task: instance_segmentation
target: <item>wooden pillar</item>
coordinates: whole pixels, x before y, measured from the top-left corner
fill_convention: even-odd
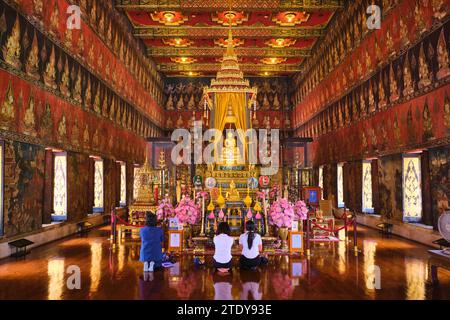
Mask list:
[[[380,160],[376,159],[372,161],[372,200],[374,211],[377,214],[381,214],[380,200],[379,191],[379,161]]]
[[[53,150],[45,150],[45,156],[44,179],[43,205],[42,224],[48,224],[52,222],[52,218],[51,216],[53,212],[53,187],[54,183],[53,179],[54,173],[54,169]]]
[[[433,226],[434,222],[431,201],[432,203],[431,192],[430,176],[429,159],[429,152],[424,150],[421,156],[422,186],[422,199],[423,219],[423,223],[427,225]]]

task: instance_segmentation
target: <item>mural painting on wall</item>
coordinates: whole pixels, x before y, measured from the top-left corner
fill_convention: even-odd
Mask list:
[[[210,85],[210,79],[206,78],[200,78],[196,79],[168,79],[164,89],[165,98],[164,103],[165,110],[177,110],[202,111],[204,106],[201,100],[203,95],[203,88]],[[250,85],[258,87],[257,106],[258,110],[290,110],[292,103],[290,100],[292,86],[288,78],[250,78]]]
[[[384,218],[393,219],[401,222],[403,219],[402,177],[402,155],[383,157],[379,162],[379,199],[381,211],[380,213]]]
[[[128,23],[126,18],[122,16],[110,6],[105,6],[101,1],[79,1],[81,11],[86,14],[81,23],[81,30],[65,28],[66,22],[66,15],[61,13],[66,12],[67,6],[74,4],[65,0],[59,0],[49,5],[43,5],[43,1],[27,0],[17,0],[16,3],[21,13],[25,15],[32,21],[48,32],[51,37],[59,42],[99,74],[119,92],[125,95],[143,109],[151,113],[160,123],[162,119],[160,106],[162,101],[162,79],[156,70],[156,66],[143,54],[139,43],[128,34]],[[23,43],[30,44],[33,35],[31,31],[31,38]],[[69,76],[65,71],[67,81]],[[60,64],[64,70],[64,64]],[[50,17],[44,20],[43,17]]]
[[[75,153],[68,153],[67,159],[68,163],[67,178],[68,194],[70,206],[68,208],[68,218],[72,221],[78,221],[86,217],[87,213],[91,211],[89,207],[89,198],[88,191],[86,187],[89,183],[89,157],[86,155]]]
[[[133,96],[140,90],[123,91],[113,79],[104,78],[106,69],[99,65],[89,65],[93,72],[86,67],[87,61],[66,53],[52,37],[45,36],[25,19],[4,3],[0,3],[0,20],[5,27],[0,41],[2,69],[14,69],[16,76],[2,71],[1,96],[0,124],[3,129],[23,133],[34,138],[41,138],[46,143],[56,141],[61,144],[67,143],[72,128],[75,132],[84,130],[84,122],[95,118],[103,120],[98,135],[105,131],[105,124],[109,127],[108,131],[125,129],[123,133],[131,138],[127,130],[137,137],[147,137],[154,126],[151,121],[162,123],[162,114],[155,104],[142,109],[147,111],[145,116],[124,100],[132,101],[139,106],[139,101],[150,102],[154,100],[140,96]],[[55,2],[55,6],[46,7],[52,14],[51,25],[55,26],[52,36],[61,35],[59,27],[61,21],[53,11],[68,5],[63,0]],[[116,76],[122,72],[119,79],[128,79],[121,85],[125,88],[135,87],[128,85],[135,80],[125,66],[115,65],[112,73]],[[91,46],[96,45],[95,52],[100,52],[98,60],[102,60],[103,44],[89,27],[85,27],[83,33],[90,33]],[[67,116],[67,111],[57,115],[53,114],[64,107],[73,109],[71,111],[79,110],[92,111],[87,114],[82,112],[77,120],[77,124],[72,125],[73,118]],[[94,131],[90,147],[99,151],[109,145],[105,142],[97,138]],[[19,8],[25,15],[33,15],[31,1],[19,1]],[[108,50],[111,55],[106,61],[119,63],[117,58]],[[114,92],[99,80],[105,80],[113,86]],[[75,138],[72,143],[78,147],[80,140]],[[110,119],[121,127],[120,128],[108,123]]]
[[[438,217],[446,211],[450,210],[450,147],[446,147],[438,148],[430,150],[429,154],[431,195],[433,200],[432,207],[434,220],[433,222],[436,228]]]
[[[42,147],[16,142],[5,142],[5,172],[4,206],[5,218],[4,225],[6,237],[10,237],[19,234],[31,232],[40,228],[42,223],[42,193],[44,182],[44,163],[45,151]]]

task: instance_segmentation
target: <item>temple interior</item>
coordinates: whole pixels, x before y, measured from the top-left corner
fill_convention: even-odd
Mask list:
[[[0,300],[425,300],[450,300],[450,2],[446,0],[251,0],[203,1],[167,0],[0,0]],[[146,230],[162,230],[162,270],[147,269],[147,258],[143,259]],[[242,267],[243,250],[240,236],[258,235],[262,242],[258,258],[265,263],[247,270]],[[217,259],[218,241],[225,224],[233,241],[230,273],[221,274]],[[72,289],[66,281],[72,272],[81,276]],[[148,224],[151,217],[156,216],[156,226]]]

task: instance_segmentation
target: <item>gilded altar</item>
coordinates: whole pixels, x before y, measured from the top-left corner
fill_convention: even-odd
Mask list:
[[[156,212],[157,204],[154,197],[155,191],[158,187],[158,173],[151,169],[148,159],[146,159],[144,165],[140,170],[136,178],[139,180],[139,188],[137,191],[137,197],[135,201],[129,208],[129,220],[131,224],[136,225],[144,225],[147,211]]]

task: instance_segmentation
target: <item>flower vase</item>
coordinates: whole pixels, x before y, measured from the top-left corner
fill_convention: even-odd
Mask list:
[[[288,232],[288,228],[286,227],[282,227],[278,229],[278,234],[282,242],[281,250],[285,251],[287,250],[287,244]]]

